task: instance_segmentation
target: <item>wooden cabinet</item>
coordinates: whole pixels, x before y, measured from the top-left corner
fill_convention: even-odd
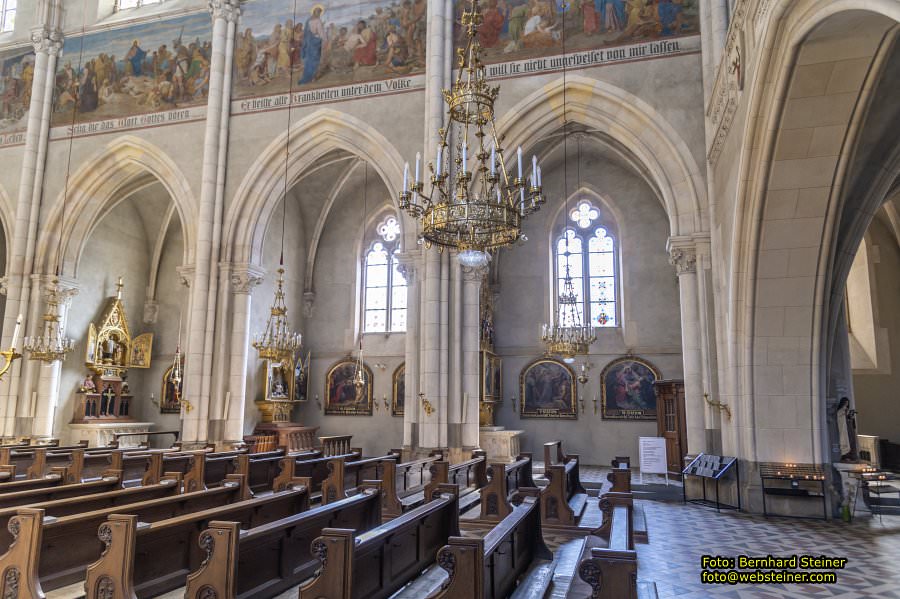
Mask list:
[[[666,438],[667,463],[670,474],[680,474],[683,468],[683,458],[688,452],[685,419],[685,399],[684,382],[679,380],[659,380],[654,385],[657,402],[657,414],[658,436]]]

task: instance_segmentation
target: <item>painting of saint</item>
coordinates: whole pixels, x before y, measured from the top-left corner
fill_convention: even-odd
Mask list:
[[[695,34],[699,34],[699,0],[571,0],[568,4],[554,0],[487,0],[481,3],[483,20],[478,33],[480,43],[484,50],[483,60],[488,64],[544,56],[553,51],[561,52],[564,28],[567,52],[579,51]],[[462,11],[470,8],[470,0],[455,0],[457,45],[464,42],[465,32],[461,24]]]
[[[149,368],[151,363],[153,333],[146,333],[136,337],[132,340],[131,351],[129,366],[133,368]]]
[[[481,401],[489,400],[500,401],[502,397],[501,385],[502,361],[499,357],[488,351],[481,351],[481,368],[482,384]]]
[[[393,391],[391,412],[393,416],[403,416],[405,408],[405,364],[401,364],[393,373]]]
[[[302,359],[302,351],[294,358],[293,375],[293,397],[294,401],[306,401],[309,396],[308,392],[310,352],[307,352],[306,361]]]
[[[347,84],[424,73],[427,4],[425,0],[363,0],[359,2],[322,4],[307,0],[260,0],[245,5],[242,15],[243,32],[236,36],[233,86],[233,97],[241,98]]]
[[[86,122],[155,112],[205,103],[207,98],[212,48],[209,14],[199,13],[91,33],[66,39],[66,60],[59,60],[55,79],[54,102],[51,121],[54,126],[70,125],[74,115],[76,122]]]
[[[602,418],[607,419],[642,420],[656,420],[656,398],[653,384],[660,378],[658,370],[650,363],[638,357],[625,357],[612,361],[601,374],[602,394]]]
[[[21,49],[0,53],[0,133],[6,133],[25,130],[27,123],[27,114],[30,104],[35,57],[32,50],[29,46],[27,49]]]
[[[356,362],[352,360],[344,360],[331,367],[326,376],[325,396],[326,400],[325,409],[325,414],[342,415],[372,415],[373,411],[372,402],[372,371],[368,366],[364,366],[365,376],[365,384],[358,387],[355,380],[356,368]]]
[[[558,418],[577,419],[575,379],[574,372],[565,363],[549,358],[541,358],[527,365],[520,376],[520,388],[521,400],[520,415],[524,418]]]

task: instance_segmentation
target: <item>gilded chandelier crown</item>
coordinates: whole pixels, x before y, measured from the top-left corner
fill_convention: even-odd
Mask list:
[[[540,168],[533,157],[531,174],[526,178],[523,168],[521,147],[517,152],[517,168],[515,176],[509,172],[501,142],[496,133],[493,108],[499,95],[499,87],[489,87],[477,35],[482,19],[477,0],[472,0],[471,9],[463,12],[462,21],[467,33],[467,45],[457,50],[457,74],[451,89],[443,89],[449,121],[447,126],[439,130],[436,160],[429,164],[431,187],[427,194],[421,176],[421,155],[417,153],[414,179],[410,181],[409,164],[404,169],[403,190],[400,194],[400,207],[423,223],[421,238],[427,246],[436,245],[460,250],[460,260],[467,265],[483,265],[490,259],[487,250],[512,244],[521,238],[521,220],[544,204]]]
[[[290,330],[286,314],[285,295],[283,290],[284,278],[284,268],[279,268],[277,284],[273,304],[270,311],[270,315],[264,332],[256,335],[252,345],[258,352],[260,359],[276,361],[294,354],[301,344],[301,335]]]

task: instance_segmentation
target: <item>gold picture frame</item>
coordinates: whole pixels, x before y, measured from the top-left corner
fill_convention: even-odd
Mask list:
[[[333,365],[326,374],[325,389],[325,404],[324,411],[326,415],[362,415],[371,416],[373,412],[373,374],[371,369],[364,364],[366,383],[362,389],[357,389],[354,383],[353,378],[356,368],[356,361],[349,359],[345,359]]]
[[[153,336],[153,333],[144,333],[132,339],[131,345],[129,349],[129,367],[134,368],[145,369],[150,368],[151,364]]]
[[[305,402],[309,400],[309,369],[311,357],[311,352],[307,351],[305,361],[302,357],[303,353],[301,349],[293,359],[292,365],[291,397],[294,401],[301,402]]]
[[[406,384],[405,373],[405,362],[396,368],[392,376],[392,395],[391,412],[392,416],[403,416],[405,411],[405,388]]]
[[[487,401],[502,401],[502,358],[487,350],[480,351],[480,399],[482,402]]]
[[[89,366],[95,364],[97,360],[96,352],[97,350],[97,330],[94,324],[90,322],[89,326],[88,337],[85,352],[85,364]]]
[[[520,374],[520,418],[578,419],[576,401],[576,380],[574,370],[566,364],[558,360],[544,357],[533,361],[524,368]]]
[[[624,356],[614,360],[605,367],[600,375],[601,397],[601,418],[607,420],[628,420],[653,421],[657,420],[656,399],[653,383],[661,379],[660,372],[651,362],[636,356]]]

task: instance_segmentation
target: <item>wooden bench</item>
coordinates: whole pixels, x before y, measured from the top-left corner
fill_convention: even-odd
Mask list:
[[[300,587],[299,599],[339,598],[344,599],[382,599],[390,596],[420,574],[427,567],[433,563],[437,552],[451,537],[459,535],[459,511],[456,485],[441,485],[436,488],[431,501],[367,532],[359,534],[350,529],[328,528],[313,542],[312,550],[321,563],[321,569],[314,579]]]
[[[153,522],[240,501],[247,497],[247,489],[241,476],[236,476],[232,483],[220,488],[156,499],[148,501],[56,518],[48,518],[43,523],[41,535],[27,542],[38,541],[29,551],[34,553],[40,564],[39,570],[41,585],[46,589],[55,589],[83,579],[85,567],[97,558],[99,548],[95,542],[98,527],[112,514],[124,509],[144,522]],[[15,563],[12,559],[17,554],[16,547],[23,540],[19,537],[10,546],[6,554],[0,557],[0,571]],[[10,529],[17,520],[15,517],[10,520]]]
[[[431,465],[444,458],[442,452],[437,451],[428,457],[401,463],[394,464],[387,462],[383,464],[382,476],[384,497],[382,502],[383,510],[383,517],[389,519],[399,516],[406,511],[424,503],[424,494],[425,488],[431,480]],[[391,453],[400,453],[392,448]]]
[[[452,465],[442,460],[434,462],[431,466],[431,481],[425,486],[424,497],[425,502],[430,500],[438,486],[442,484],[458,485],[459,489],[459,503],[460,513],[464,513],[480,501],[480,490],[487,485],[488,481],[486,473],[486,452],[475,450],[471,459],[457,464]]]
[[[480,514],[476,521],[494,523],[499,522],[508,516],[513,510],[511,502],[521,489],[530,488],[535,488],[531,470],[532,459],[530,454],[522,454],[517,461],[511,464],[491,464],[489,469],[490,475],[488,484],[481,490],[480,499]]]
[[[603,497],[612,494],[624,494],[631,495],[631,469],[623,467],[614,468],[606,477],[611,484],[610,490],[600,497],[601,502]],[[632,521],[633,535],[636,542],[645,544],[649,542],[649,538],[644,508],[640,505],[634,505],[632,501]],[[618,461],[624,458],[617,458]]]
[[[346,454],[354,453],[353,448],[350,447],[352,435],[341,435],[339,436],[327,436],[319,437],[321,444],[322,453],[324,457],[335,457]]]
[[[0,549],[5,550],[13,540],[7,530],[8,521],[23,507],[44,509],[45,517],[60,517],[105,509],[166,497],[170,497],[181,493],[181,474],[173,473],[170,477],[164,478],[158,484],[83,495],[37,503],[30,503],[17,507],[0,509]]]
[[[250,529],[293,516],[308,509],[308,495],[305,487],[233,503],[146,524],[143,518],[130,513],[110,515],[108,520],[99,528],[97,535],[105,546],[98,560],[88,566],[85,578],[86,598],[91,599],[106,599],[111,596],[143,599],[157,596],[184,586],[187,576],[208,558],[215,540],[213,536],[203,537],[202,533],[215,521],[235,521],[242,528]],[[123,595],[107,593],[122,588]]]
[[[615,506],[612,511],[608,547],[591,547],[587,556],[579,562],[577,571],[579,580],[574,580],[566,597],[573,598],[590,597],[594,599],[638,599],[638,593],[636,580],[637,572],[637,555],[635,550],[631,524],[632,520],[631,507],[627,504]]]
[[[319,566],[319,559],[312,551],[312,542],[327,528],[336,527],[354,530],[358,533],[370,530],[381,524],[380,486],[375,480],[363,484],[359,494],[254,528],[241,531],[237,522],[213,522],[200,538],[201,547],[205,545],[204,536],[212,536],[208,557],[200,567],[188,577],[185,599],[205,599],[210,596],[222,598],[255,599],[274,596],[302,582],[315,574]]]
[[[544,488],[541,502],[542,524],[547,527],[577,528],[586,506],[588,495],[580,481],[579,464],[579,456],[574,454],[565,454],[562,449],[562,441],[544,443],[544,475],[548,482]]]
[[[360,459],[360,454],[354,453],[330,457],[319,457],[311,459],[298,459],[293,456],[287,456],[281,459],[280,471],[273,481],[271,488],[277,491],[291,486],[296,478],[309,479],[310,497],[317,502],[321,497],[322,484],[328,477],[331,472],[329,465],[332,459],[340,458],[346,461],[354,461]]]
[[[504,599],[510,596],[520,576],[528,570],[534,560],[553,560],[553,555],[544,542],[541,529],[540,494],[539,489],[533,488],[526,491],[527,496],[483,538],[451,537],[446,545],[437,553],[437,562],[448,574],[450,578],[436,597],[443,599],[467,598]],[[499,479],[506,480],[500,473],[502,465],[493,465]]]
[[[368,458],[347,462],[341,458],[330,459],[327,467],[328,475],[322,483],[321,491],[323,504],[331,503],[347,497],[357,492],[360,486],[367,480],[383,480],[384,466],[386,462],[396,463],[399,458],[398,454],[388,454],[384,456]]]

